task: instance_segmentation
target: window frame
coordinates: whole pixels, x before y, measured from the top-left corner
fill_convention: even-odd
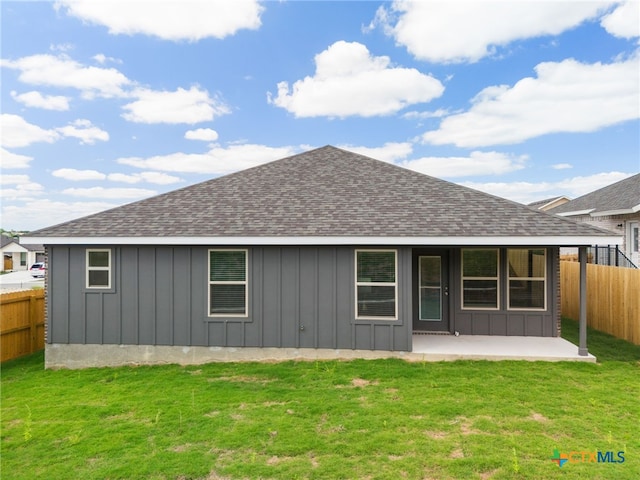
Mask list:
[[[209,318],[249,318],[249,249],[218,249],[214,248],[207,251],[207,314]],[[219,281],[211,280],[211,252],[225,252],[229,253],[236,252],[244,252],[245,256],[245,281]],[[245,294],[244,313],[240,314],[224,313],[212,313],[211,308],[211,285],[244,285],[245,289]]]
[[[548,302],[547,287],[548,272],[547,263],[547,248],[541,247],[525,247],[521,248],[506,248],[506,255],[507,275],[506,273],[507,283],[506,287],[507,293],[507,310],[512,311],[547,311],[547,300]],[[544,269],[544,277],[511,277],[509,270],[509,250],[523,250],[525,251],[540,250],[544,251],[544,259],[543,263]],[[543,308],[535,307],[511,307],[510,300],[511,289],[510,286],[512,280],[515,281],[543,281],[543,295],[544,299],[543,304]]]
[[[355,249],[354,262],[354,277],[355,289],[354,293],[355,303],[355,320],[361,320],[388,321],[398,321],[398,253],[397,249]],[[393,317],[389,316],[358,316],[358,286],[388,287],[393,285],[394,289],[394,313]],[[394,282],[358,282],[358,255],[360,252],[367,253],[394,253]]]
[[[85,265],[86,275],[85,287],[89,290],[112,290],[112,284],[113,258],[112,249],[108,248],[87,248],[85,255]],[[90,271],[108,271],[108,280],[107,285],[90,285]],[[101,266],[90,266],[90,253],[108,252],[108,266],[105,267]]]
[[[496,311],[501,310],[500,279],[501,268],[500,261],[501,259],[500,248],[462,248],[460,252],[460,275],[461,279],[460,288],[460,296],[461,310],[468,310]],[[496,307],[465,306],[464,285],[465,280],[475,280],[496,281]],[[464,251],[477,251],[479,250],[492,251],[496,252],[496,258],[497,262],[496,267],[496,277],[488,277],[484,276],[480,277],[464,275]]]

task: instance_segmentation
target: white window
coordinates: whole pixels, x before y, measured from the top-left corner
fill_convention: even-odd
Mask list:
[[[247,281],[248,273],[247,250],[209,250],[209,316],[216,317],[246,317],[248,310],[248,294]]]
[[[111,289],[111,267],[112,263],[111,258],[111,249],[88,249],[86,252],[86,287],[94,289]]]
[[[499,308],[499,249],[462,249],[462,309],[487,309],[494,310]]]
[[[356,284],[356,319],[393,320],[397,319],[397,250],[356,250],[355,254]]]
[[[508,308],[515,310],[546,310],[546,249],[507,249],[508,274]]]

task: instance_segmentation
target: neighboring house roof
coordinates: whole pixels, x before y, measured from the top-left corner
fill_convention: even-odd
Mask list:
[[[592,244],[599,241],[615,244],[619,239],[609,232],[530,209],[523,205],[334,147],[327,146],[289,157],[31,233],[25,241],[64,244],[96,243],[125,244],[163,243],[168,244],[371,244],[383,242],[391,244],[490,244],[496,237],[509,244],[531,244],[536,237],[538,244]],[[558,237],[565,237],[564,242],[556,243]]]
[[[640,211],[640,173],[582,196],[560,206],[549,210],[550,213],[558,214],[563,216],[580,215],[584,215],[588,214],[592,216],[617,215],[635,213]]]
[[[18,242],[15,238],[2,234],[0,236],[0,248],[3,248],[8,245],[12,243],[14,243],[18,244]]]
[[[533,202],[526,205],[531,208],[546,211],[568,202],[571,200],[565,196],[559,196]]]

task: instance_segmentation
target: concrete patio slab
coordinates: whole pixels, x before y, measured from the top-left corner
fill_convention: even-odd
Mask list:
[[[473,335],[458,336],[447,335],[413,335],[413,346],[412,357],[422,355],[425,361],[466,360],[518,360],[541,361],[571,361],[596,362],[596,357],[590,354],[586,356],[578,356],[578,347],[565,339],[558,337],[491,336]]]

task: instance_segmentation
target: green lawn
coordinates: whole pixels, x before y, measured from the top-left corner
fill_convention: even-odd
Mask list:
[[[640,348],[597,332],[590,332],[590,350],[600,358],[598,364],[463,361],[448,363],[407,363],[399,360],[262,363],[91,369],[80,371],[44,371],[42,353],[2,365],[1,479],[294,479],[399,479],[503,479],[507,478],[550,479],[640,479]],[[556,449],[560,452],[624,452],[624,463],[567,463],[561,468],[550,459]],[[574,322],[564,322],[564,336],[574,341],[578,331]]]

